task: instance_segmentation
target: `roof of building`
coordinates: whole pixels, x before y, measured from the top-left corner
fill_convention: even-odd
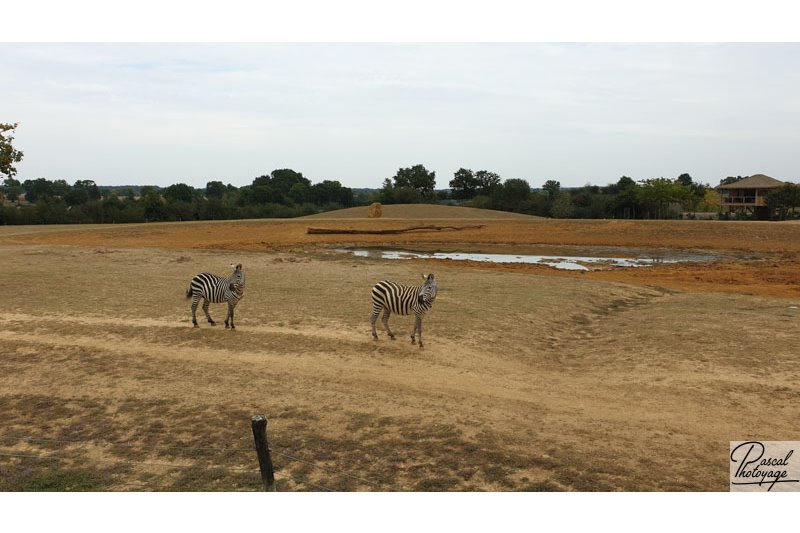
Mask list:
[[[784,182],[762,174],[756,174],[733,183],[718,186],[717,189],[762,189],[777,188],[782,186],[786,183]]]

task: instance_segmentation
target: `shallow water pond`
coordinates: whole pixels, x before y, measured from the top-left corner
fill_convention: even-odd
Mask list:
[[[540,264],[559,269],[585,271],[612,268],[640,267],[664,264],[690,262],[707,262],[719,259],[716,255],[709,253],[674,250],[646,250],[626,248],[615,249],[605,248],[595,250],[595,252],[605,252],[601,255],[587,254],[587,247],[576,247],[575,251],[581,255],[559,254],[489,253],[465,252],[437,252],[356,248],[348,249],[336,249],[337,252],[351,254],[357,257],[367,257],[391,260],[416,259],[448,259],[458,261],[476,261],[480,262]],[[564,247],[559,247],[562,252]]]

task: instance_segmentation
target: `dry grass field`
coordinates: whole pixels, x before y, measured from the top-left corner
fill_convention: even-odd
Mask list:
[[[279,490],[494,491],[727,491],[729,440],[799,440],[800,332],[800,224],[704,222],[558,221],[529,217],[485,218],[421,216],[413,209],[379,221],[338,214],[289,220],[66,227],[0,227],[0,268],[3,290],[0,326],[0,490],[259,490],[260,483],[250,427],[251,415],[266,414]],[[716,250],[723,259],[714,263],[575,273],[538,266],[468,264],[448,261],[388,261],[337,254],[330,247],[352,244],[479,250],[488,244],[642,246]],[[372,341],[369,322],[371,285],[380,278],[414,283],[426,272],[435,272],[440,294],[425,321],[425,350],[410,344],[411,317],[391,318],[399,339]],[[204,270],[227,275],[233,262],[244,263],[248,289],[237,310],[235,332],[223,328],[224,305],[212,305],[211,312],[221,325],[192,328],[186,289],[191,276]],[[481,229],[395,235],[306,235],[306,227],[388,228],[440,222],[485,224]]]
[[[382,219],[421,220],[419,219],[432,220],[480,219],[487,220],[527,220],[538,217],[515,213],[485,209],[481,209],[458,206],[445,206],[429,204],[401,204],[397,205],[382,205]],[[306,220],[318,220],[364,219],[369,208],[362,206],[302,217]]]

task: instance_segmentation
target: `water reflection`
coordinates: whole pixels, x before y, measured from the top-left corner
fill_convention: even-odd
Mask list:
[[[664,254],[651,257],[605,257],[583,256],[551,255],[491,254],[487,253],[441,252],[432,253],[394,250],[338,249],[337,252],[350,253],[358,257],[370,257],[382,259],[447,259],[461,261],[473,261],[499,263],[519,263],[547,265],[558,269],[582,271],[594,270],[605,267],[638,267],[669,263],[710,261],[716,258],[710,255],[690,254],[677,254],[671,257]]]

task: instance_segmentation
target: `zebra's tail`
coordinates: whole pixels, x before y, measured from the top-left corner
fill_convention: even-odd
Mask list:
[[[186,299],[187,299],[191,298],[193,293],[192,291],[191,284],[187,289],[186,295]]]

